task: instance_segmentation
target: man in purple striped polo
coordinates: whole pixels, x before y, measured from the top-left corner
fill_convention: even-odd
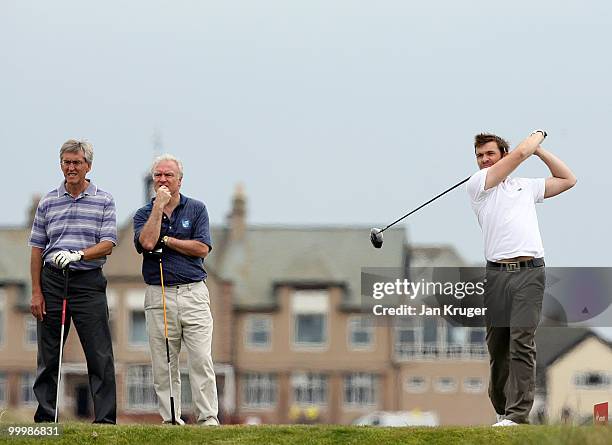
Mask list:
[[[37,320],[38,365],[37,376],[33,388],[39,404],[34,417],[35,422],[50,422],[54,420],[59,360],[62,301],[64,297],[64,269],[70,267],[64,340],[68,334],[71,318],[75,325],[86,357],[95,416],[94,423],[116,423],[116,392],[114,363],[106,293],[106,281],[101,268],[117,242],[115,206],[113,197],[93,184],[86,176],[91,169],[93,158],[93,147],[89,142],[71,139],[63,144],[60,150],[60,164],[64,179],[60,185],[42,198],[38,205],[33,223],[29,244],[31,248],[31,273],[32,291],[31,312]]]

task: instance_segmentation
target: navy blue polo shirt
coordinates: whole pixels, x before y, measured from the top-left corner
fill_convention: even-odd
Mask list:
[[[207,244],[212,251],[212,243],[210,235],[208,213],[205,205],[200,201],[180,195],[180,203],[174,210],[170,218],[163,214],[160,233],[160,237],[166,236],[184,240],[196,240]],[[204,259],[185,255],[165,246],[162,255],[164,278],[164,285],[176,285],[192,283],[204,280],[207,276],[204,266]],[[133,220],[134,234],[134,243],[138,252],[143,254],[142,274],[145,282],[150,285],[161,285],[160,279],[159,256],[150,254],[144,251],[139,241],[140,234],[152,211],[154,197],[149,204],[139,209],[134,216]]]

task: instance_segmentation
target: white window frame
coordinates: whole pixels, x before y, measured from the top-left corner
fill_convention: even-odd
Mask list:
[[[347,325],[347,342],[349,350],[360,351],[366,350],[368,351],[373,350],[376,340],[376,332],[375,325],[371,316],[361,315],[348,316]],[[361,343],[357,344],[353,342],[353,334],[357,331],[367,331],[369,338],[369,342],[363,344]],[[363,326],[365,321],[369,325]]]
[[[37,400],[33,390],[33,386],[36,378],[36,373],[31,371],[21,372],[20,379],[20,401],[23,406],[30,407],[37,405]],[[28,397],[24,397],[24,393],[28,393]],[[26,401],[26,398],[31,399]]]
[[[37,350],[37,320],[30,315],[24,315],[24,336],[23,340],[24,344],[24,348],[28,350]],[[29,335],[33,327],[34,337],[33,341],[30,341]]]
[[[404,391],[414,394],[421,394],[427,392],[429,388],[429,379],[427,376],[417,375],[408,375],[404,382]],[[420,380],[423,382],[417,387],[414,382],[415,378]]]
[[[278,402],[278,381],[276,373],[262,372],[247,372],[241,376],[241,403],[243,408],[248,410],[257,409],[268,409],[275,408]],[[262,394],[266,395],[258,400],[252,401],[253,398],[257,398]]]
[[[372,373],[354,372],[345,375],[343,381],[343,401],[345,406],[350,407],[373,407],[378,405],[379,381],[379,375]],[[365,394],[365,400],[358,400],[362,394]],[[347,400],[347,394],[350,394],[348,398],[352,400]]]
[[[0,408],[4,408],[4,407],[8,406],[8,380],[7,376],[5,372],[0,371]]]
[[[158,404],[153,382],[153,375],[151,365],[134,364],[126,367],[125,382],[125,410],[135,412],[156,412],[158,409]],[[144,391],[150,392],[151,400],[143,400],[147,397],[144,393],[141,401],[135,401],[130,400],[130,388],[135,385],[140,394]]]
[[[111,337],[114,349],[116,348],[119,326],[118,327],[119,320],[117,306],[119,300],[118,291],[113,287],[107,287],[106,293],[107,299],[107,303],[109,314],[109,326],[111,330]],[[143,305],[144,308],[144,302]]]
[[[133,312],[140,312],[145,313],[144,304],[144,293],[140,290],[131,290],[126,293],[125,299],[127,314],[127,319],[126,321],[127,327],[126,331],[127,335],[127,342],[129,349],[138,350],[147,349],[149,346],[148,340],[144,342],[134,342],[132,339],[132,333],[133,323],[132,316]],[[148,339],[148,332],[145,326],[145,333]],[[146,320],[145,325],[146,327]]]
[[[327,349],[329,345],[329,291],[326,289],[318,289],[314,290],[294,290],[291,301],[291,314],[290,321],[292,325],[291,329],[292,335],[292,348],[296,350],[323,351]],[[322,342],[297,342],[298,328],[298,317],[301,315],[320,315],[323,317],[322,330]]]
[[[5,330],[7,317],[6,316],[6,311],[7,305],[6,301],[7,299],[6,294],[6,290],[4,286],[0,285],[0,349],[3,349],[5,341]]]
[[[246,316],[245,325],[244,343],[246,348],[256,350],[270,350],[272,341],[273,323],[272,316],[268,315],[254,314]],[[251,341],[253,334],[258,326],[256,326],[257,322],[263,324],[263,328],[267,333],[267,343],[255,343]]]
[[[329,384],[327,375],[322,373],[300,372],[294,372],[291,377],[291,385],[292,399],[295,405],[300,407],[323,406],[327,406],[329,395],[328,384]],[[302,397],[298,396],[298,391],[308,394],[309,392],[313,395],[312,400],[298,400]],[[315,395],[321,392],[323,393],[323,397],[315,399]]]

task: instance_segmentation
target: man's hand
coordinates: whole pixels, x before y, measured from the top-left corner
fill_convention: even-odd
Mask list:
[[[57,266],[62,269],[68,266],[72,262],[80,261],[84,255],[83,251],[79,251],[69,250],[70,251],[63,250],[65,251],[60,251],[54,254],[52,258],[53,263]]]
[[[157,191],[155,203],[159,205],[162,209],[168,204],[172,196],[167,186],[160,186]]]
[[[37,320],[42,321],[43,319],[43,315],[46,315],[46,310],[45,301],[41,291],[37,291],[39,292],[32,291],[31,308],[31,313]]]

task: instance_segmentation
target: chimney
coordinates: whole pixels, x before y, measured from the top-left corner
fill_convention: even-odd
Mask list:
[[[147,172],[143,179],[144,181],[144,205],[148,204],[155,195],[153,180],[152,176],[150,172]]]
[[[30,206],[28,210],[26,223],[30,227],[32,226],[36,213],[37,208],[39,203],[41,199],[41,195],[37,194],[36,194],[32,196]]]
[[[236,187],[232,201],[232,208],[230,213],[228,216],[228,223],[230,231],[230,236],[229,234],[230,241],[241,241],[244,239],[246,228],[246,198],[243,185],[239,183]]]

